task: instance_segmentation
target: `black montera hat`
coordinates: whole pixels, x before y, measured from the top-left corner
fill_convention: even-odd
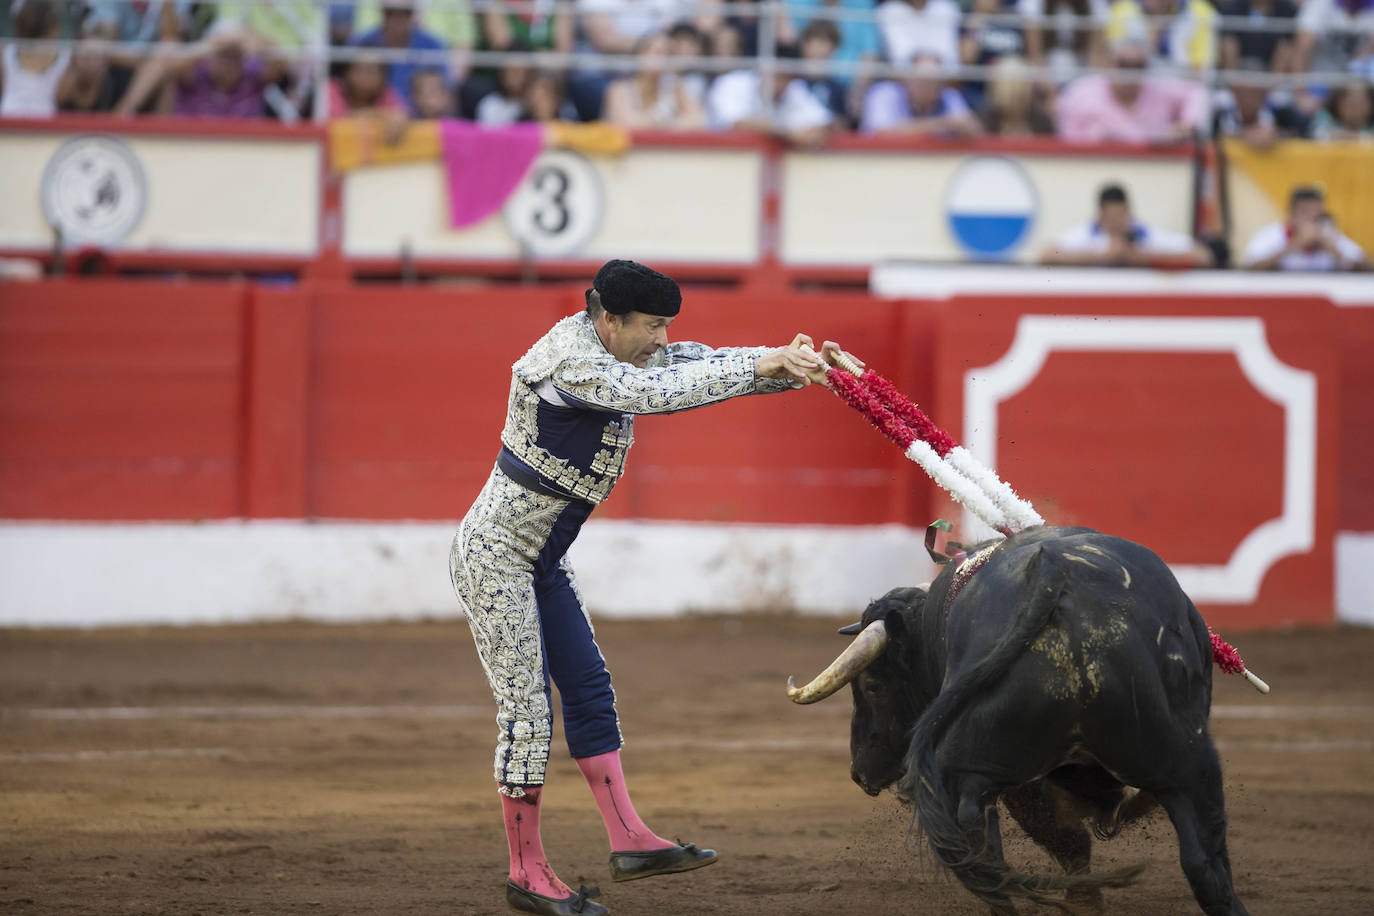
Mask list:
[[[665,317],[675,317],[680,310],[682,298],[678,284],[672,278],[634,261],[617,259],[606,262],[598,271],[592,285],[599,295],[601,304],[608,313],[621,315],[634,311]],[[592,290],[587,290],[588,299]]]

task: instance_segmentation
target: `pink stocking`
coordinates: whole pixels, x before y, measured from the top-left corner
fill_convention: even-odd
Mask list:
[[[540,811],[542,787],[525,787],[523,797],[513,798],[501,794],[503,813],[510,854],[510,879],[520,886],[537,894],[558,899],[568,897],[572,892],[556,875],[544,852],[540,832]]]
[[[619,750],[605,754],[576,760],[591,789],[604,821],[612,851],[650,850],[670,847],[676,844],[655,835],[641,820],[630,801],[621,765]]]

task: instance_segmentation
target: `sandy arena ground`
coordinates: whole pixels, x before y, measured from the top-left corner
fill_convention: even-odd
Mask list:
[[[494,709],[464,623],[364,626],[289,625],[78,632],[0,631],[0,912],[23,914],[492,914],[506,912],[502,892],[506,854],[491,775]],[[719,849],[720,863],[704,871],[620,885],[608,881],[605,834],[579,773],[556,735],[544,816],[545,843],[564,880],[599,885],[615,914],[982,914],[986,911],[905,839],[910,817],[890,795],[869,799],[848,781],[848,695],[809,708],[793,707],[783,695],[786,676],[811,676],[843,646],[831,620],[787,617],[697,618],[651,623],[603,622],[598,633],[619,693],[629,783],[641,812],[657,831]],[[1254,915],[1374,913],[1374,630],[1229,635],[1275,692],[1264,699],[1237,678],[1219,676],[1212,721],[1225,767],[1237,888]],[[1098,864],[1149,862],[1145,879],[1133,889],[1107,892],[1111,914],[1198,913],[1177,863],[1174,832],[1162,814],[1098,848]],[[1026,870],[1049,869],[1048,859],[1009,826],[1008,858]]]

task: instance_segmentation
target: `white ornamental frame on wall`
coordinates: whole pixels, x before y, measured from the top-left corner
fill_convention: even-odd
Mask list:
[[[1011,348],[997,363],[967,372],[964,387],[964,426],[966,447],[990,465],[995,466],[999,404],[1025,389],[1037,377],[1051,351],[1232,352],[1249,384],[1284,409],[1283,514],[1260,525],[1243,538],[1224,565],[1170,565],[1183,588],[1196,602],[1247,603],[1255,600],[1266,572],[1282,557],[1311,550],[1315,536],[1316,464],[1316,380],[1312,373],[1283,364],[1269,347],[1261,318],[1163,318],[1104,316],[1021,316]],[[966,512],[963,520],[967,530],[985,527]]]

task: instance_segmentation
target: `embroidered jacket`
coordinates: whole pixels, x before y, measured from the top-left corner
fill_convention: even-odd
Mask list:
[[[603,346],[589,315],[582,313],[561,320],[513,365],[513,377],[499,465],[520,483],[597,505],[607,497],[622,471],[633,437],[634,414],[669,413],[698,407],[746,394],[779,392],[792,387],[788,381],[755,378],[754,360],[769,348],[725,348],[714,350],[699,343],[676,342],[657,352],[644,369],[619,361]]]

